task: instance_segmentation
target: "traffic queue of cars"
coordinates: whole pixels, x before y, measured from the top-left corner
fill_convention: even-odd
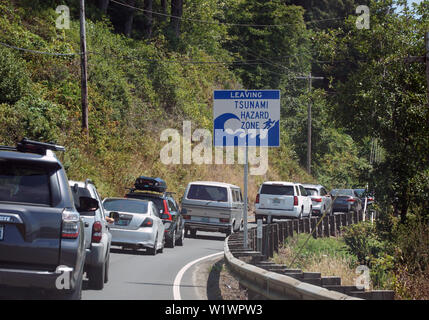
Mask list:
[[[165,247],[183,246],[185,236],[196,237],[197,231],[211,231],[224,233],[228,235],[243,229],[243,217],[244,201],[240,187],[232,184],[209,181],[195,181],[188,184],[181,200],[181,206],[175,201],[173,193],[167,191],[166,182],[160,178],[138,177],[134,185],[124,197],[113,197],[101,199],[93,182],[88,179],[84,181],[68,181],[64,168],[52,151],[65,151],[61,146],[23,139],[16,147],[0,146],[0,294],[11,287],[38,289],[55,298],[72,299],[81,299],[83,278],[85,273],[91,288],[101,290],[108,281],[111,246],[120,246],[124,249],[144,250],[151,255],[162,253]],[[374,198],[365,194],[365,190],[335,189],[328,193],[323,186],[279,181],[267,181],[260,186],[255,203],[255,218],[271,222],[273,218],[300,218],[353,210],[359,212],[363,209],[361,198],[365,198],[365,206],[373,202]],[[66,274],[63,282],[57,280]]]

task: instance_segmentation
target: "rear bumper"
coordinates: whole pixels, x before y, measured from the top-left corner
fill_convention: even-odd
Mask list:
[[[185,228],[211,232],[222,232],[224,233],[230,230],[231,230],[231,228],[232,224],[228,223],[221,223],[205,222],[189,221],[185,221]]]
[[[71,278],[74,272],[73,268],[63,266],[57,268],[55,272],[43,271],[32,270],[10,269],[0,269],[0,285],[5,286],[17,287],[22,288],[36,288],[50,290],[59,290],[62,288],[57,288],[56,283],[57,279],[62,275],[68,272]],[[75,282],[71,281],[71,285],[73,286]]]
[[[117,229],[110,227],[110,231],[112,235],[112,245],[130,245],[143,247],[148,248],[153,248],[155,243],[155,235],[152,228],[141,228],[137,230]]]
[[[85,267],[90,266],[99,266],[104,264],[105,262],[105,255],[104,244],[102,243],[91,243],[91,248],[87,249],[86,250]]]
[[[268,209],[264,209],[256,208],[255,211],[255,215],[271,216],[277,218],[289,218],[291,217],[298,218],[300,214],[300,212],[297,207],[292,208],[294,209],[288,210]]]
[[[349,212],[351,210],[351,206],[350,205],[340,204],[335,204],[334,202],[333,208],[333,212]]]

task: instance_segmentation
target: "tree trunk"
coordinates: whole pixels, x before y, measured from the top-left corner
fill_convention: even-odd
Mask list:
[[[145,0],[144,3],[144,10],[148,10],[144,12],[144,18],[145,16],[144,23],[144,36],[147,40],[148,39],[151,37],[152,33],[153,22],[152,15],[152,10],[153,0]]]
[[[170,22],[171,27],[173,30],[177,38],[180,36],[180,18],[182,17],[183,9],[183,0],[171,0],[171,14],[172,16]]]
[[[408,209],[408,201],[407,192],[407,188],[404,188],[400,199],[400,204],[401,210],[400,208],[401,223],[405,223],[406,221],[406,217]]]
[[[109,5],[109,1],[111,0],[100,0],[98,1],[100,10],[105,14],[107,13],[107,9]]]
[[[127,8],[126,11],[127,16],[125,21],[124,28],[124,34],[128,37],[130,37],[132,29],[133,22],[134,16],[134,12],[135,10],[131,8]],[[131,6],[135,6],[136,2],[136,0],[129,0],[128,3]]]
[[[162,13],[165,14],[167,14],[167,0],[161,0]],[[160,18],[162,21],[166,20],[166,16],[160,16]]]

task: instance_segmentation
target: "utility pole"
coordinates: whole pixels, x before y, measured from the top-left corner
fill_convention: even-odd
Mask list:
[[[88,99],[87,76],[87,63],[86,42],[85,19],[85,0],[80,0],[80,35],[81,57],[81,97],[82,119],[82,128],[88,136],[89,133],[88,122]]]
[[[404,57],[404,62],[407,63],[426,63],[426,72],[427,88],[427,92],[428,106],[429,104],[429,32],[425,32],[425,54],[422,56],[409,56],[405,58]]]
[[[312,123],[311,125],[312,120],[311,111],[311,100],[309,100],[308,108],[307,131],[307,171],[310,175],[311,173],[311,148],[312,144],[311,140],[312,130]],[[306,76],[298,76],[295,78],[300,79],[306,79],[308,80],[309,88],[308,92],[311,94],[312,88],[312,80],[322,80],[325,78],[323,77],[316,77],[312,76],[311,72]]]

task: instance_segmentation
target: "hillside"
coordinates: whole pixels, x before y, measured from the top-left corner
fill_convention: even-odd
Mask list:
[[[212,93],[214,89],[241,88],[240,80],[223,65],[174,63],[167,61],[185,61],[194,59],[211,61],[216,59],[196,47],[188,54],[173,52],[162,38],[150,43],[130,39],[115,32],[108,21],[87,19],[87,26],[89,77],[89,139],[80,133],[80,69],[78,56],[52,56],[16,50],[0,45],[0,64],[2,72],[8,75],[8,80],[1,81],[0,114],[0,144],[13,144],[23,137],[45,141],[53,141],[66,146],[66,152],[59,155],[67,170],[69,178],[74,180],[93,179],[103,196],[121,196],[124,192],[124,188],[132,186],[135,177],[141,175],[160,176],[168,182],[170,190],[181,196],[188,182],[194,180],[216,180],[242,185],[242,165],[164,165],[160,160],[160,150],[167,143],[160,141],[161,132],[168,128],[178,129],[182,133],[182,120],[192,121],[192,130],[212,127]],[[3,31],[0,37],[0,42],[24,48],[47,52],[57,52],[66,53],[79,52],[79,21],[71,19],[70,30],[59,30],[55,28],[56,13],[53,7],[20,5],[16,2],[1,0],[0,5],[0,27]],[[271,161],[266,177],[250,176],[249,198],[254,200],[258,183],[264,179],[313,180],[302,169],[285,144],[281,148],[270,152],[270,160],[282,156],[282,161]]]

